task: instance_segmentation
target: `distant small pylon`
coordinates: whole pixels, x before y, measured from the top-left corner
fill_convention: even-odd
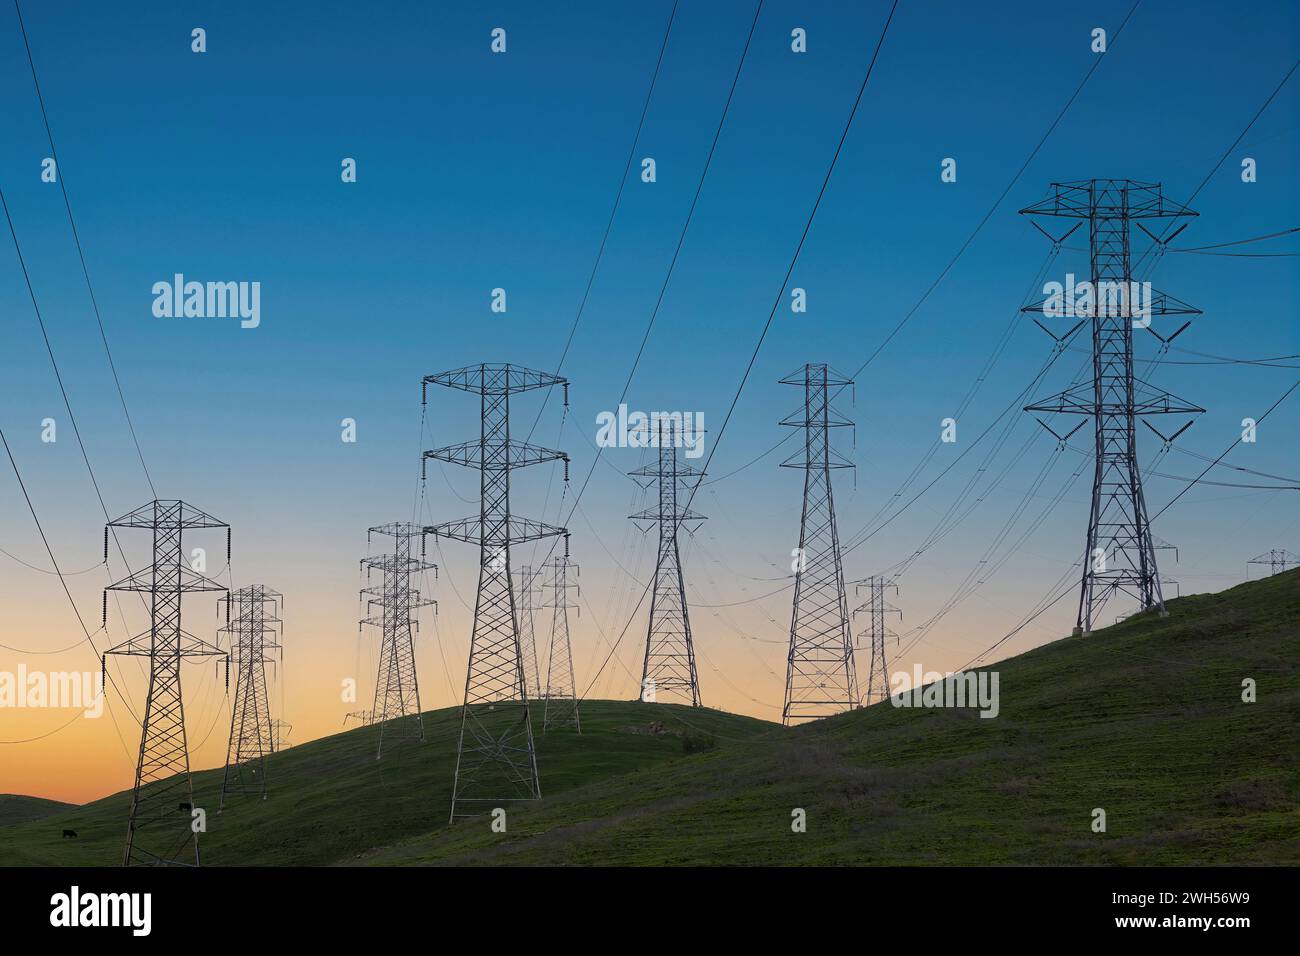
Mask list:
[[[434,600],[422,597],[420,591],[411,584],[412,576],[425,570],[436,570],[436,566],[412,555],[412,539],[419,536],[423,547],[423,528],[402,521],[369,528],[369,535],[377,534],[393,538],[393,552],[363,559],[368,585],[362,592],[367,615],[359,623],[381,628],[381,649],[371,721],[381,724],[376,759],[382,756],[385,739],[409,737],[424,739],[414,652],[414,634],[418,629],[418,608],[437,604]],[[382,575],[380,586],[369,586],[374,571]]]
[[[539,609],[537,601],[537,579],[543,574],[541,569],[525,565],[519,568],[516,604],[518,608],[521,658],[526,688],[526,696],[530,699],[539,699],[543,694],[543,686],[541,682],[535,632],[535,611]]]
[[[1247,569],[1249,577],[1250,565],[1269,565],[1269,576],[1285,571],[1289,567],[1300,566],[1300,557],[1284,549],[1272,549],[1267,552],[1249,560]]]
[[[581,734],[581,729],[573,664],[568,615],[568,589],[578,588],[578,582],[569,578],[570,573],[577,574],[578,566],[570,560],[566,535],[565,555],[553,558],[546,566],[550,573],[544,585],[551,591],[551,600],[545,605],[553,610],[550,646],[548,659],[543,720],[543,733],[554,727],[572,726]]]
[[[885,589],[892,587],[896,595],[898,591],[897,583],[883,576],[872,576],[854,583],[859,592],[865,589],[868,594],[868,600],[853,610],[855,615],[861,613],[867,616],[867,628],[859,633],[859,637],[867,637],[870,642],[871,655],[866,691],[862,701],[866,704],[872,704],[887,699],[890,695],[890,684],[885,642],[892,636],[897,643],[897,634],[885,626],[885,614],[897,613],[901,621],[902,611],[887,603],[884,596]]]
[[[282,595],[262,585],[250,585],[228,593],[222,600],[227,610],[227,624],[218,632],[230,635],[232,658],[235,666],[236,682],[227,757],[218,810],[223,809],[228,796],[256,794],[265,799],[267,791],[266,757],[276,750],[266,677],[266,664],[275,662],[275,652],[282,649],[277,639],[281,626]]]

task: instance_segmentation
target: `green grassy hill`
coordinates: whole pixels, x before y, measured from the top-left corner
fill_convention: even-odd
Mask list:
[[[204,865],[316,865],[355,862],[362,852],[446,825],[460,716],[458,707],[425,713],[426,742],[405,744],[376,761],[377,727],[362,728],[294,747],[270,758],[268,799],[240,798],[216,813],[223,769],[194,773],[195,805],[206,808],[208,832],[199,838]],[[712,738],[718,748],[772,728],[770,723],[722,712],[670,705],[591,701],[582,703],[582,734],[553,732],[536,736],[543,793],[548,796],[584,784],[685,758],[685,739]],[[117,865],[121,859],[131,794],[125,791],[79,807],[54,804],[56,811],[33,823],[0,827],[0,865]],[[62,839],[63,828],[77,831],[77,839]],[[55,803],[22,796],[11,800]]]
[[[43,798],[11,794],[0,794],[0,827],[37,821],[57,812],[74,808],[76,805]]]
[[[999,663],[1001,714],[984,720],[971,711],[899,709],[888,703],[786,731],[777,731],[703,755],[578,788],[511,815],[508,834],[492,834],[486,825],[441,828],[365,856],[365,863],[654,864],[1295,864],[1300,861],[1300,572],[1291,572],[1217,593],[1174,600],[1167,619],[1145,614],[1079,639],[1066,639]],[[807,833],[791,832],[791,809],[807,812]],[[1257,703],[1242,702],[1242,680],[1257,681]],[[1106,810],[1107,832],[1092,833],[1092,810]]]
[[[337,735],[277,754],[271,770],[272,799],[246,801],[210,818],[202,846],[206,864],[938,864],[1295,864],[1300,861],[1300,572],[1290,572],[1214,594],[1172,600],[1168,619],[1144,614],[1084,638],[1065,639],[995,665],[1000,677],[1000,715],[981,720],[974,711],[897,709],[888,703],[789,730],[722,712],[636,703],[588,702],[583,705],[584,733],[538,736],[544,800],[510,806],[506,834],[491,833],[487,818],[446,827],[458,711],[427,714],[428,741],[375,762],[373,727]],[[119,858],[129,794],[121,794],[27,824],[0,828],[0,864],[114,864]],[[196,774],[196,803],[215,808],[220,770]],[[715,748],[688,754],[682,734],[712,737]],[[807,833],[790,832],[794,807],[807,813]],[[1106,810],[1107,832],[1092,833],[1093,808]],[[1257,703],[1242,702],[1242,680],[1257,682]],[[60,840],[62,827],[78,830],[78,840]],[[647,733],[656,720],[670,733]]]

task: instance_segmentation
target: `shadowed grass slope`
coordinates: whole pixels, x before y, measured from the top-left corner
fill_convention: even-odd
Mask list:
[[[897,709],[888,703],[602,780],[510,812],[508,833],[493,834],[485,821],[443,827],[364,856],[372,864],[1209,864],[1291,864],[1300,860],[1300,574],[1289,572],[1213,595],[1189,596],[1170,602],[1168,618],[1142,614],[1083,638],[1061,640],[998,664],[1001,713],[983,720],[972,710]],[[791,832],[792,808],[807,811],[807,833]],[[1243,702],[1243,680],[1257,684],[1257,703]],[[1095,808],[1106,811],[1106,832],[1092,832]]]
[[[57,812],[74,808],[76,805],[43,798],[11,794],[0,794],[0,827],[37,821]]]
[[[207,831],[199,840],[204,865],[315,865],[355,861],[362,852],[446,825],[461,710],[450,708],[424,714],[426,741],[405,743],[376,761],[377,728],[368,727],[303,744],[269,758],[269,799],[233,798],[221,814],[217,814],[222,768],[194,773],[195,805],[207,810]],[[771,728],[772,724],[742,716],[673,705],[588,701],[581,706],[582,736],[566,730],[540,734],[540,712],[536,716],[535,728],[543,795],[549,795],[606,778],[684,758],[687,747],[713,742],[719,748]],[[121,860],[131,793],[126,791],[83,806],[54,805],[55,811],[36,822],[0,827],[0,865],[117,865]],[[38,798],[2,797],[0,815],[9,801],[45,803]],[[63,828],[77,831],[77,839],[61,837]]]

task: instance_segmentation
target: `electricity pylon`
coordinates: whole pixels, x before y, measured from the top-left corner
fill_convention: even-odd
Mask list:
[[[827,388],[851,385],[852,380],[829,369],[826,364],[809,364],[780,381],[804,388],[804,405],[780,424],[804,429],[804,446],[780,466],[805,470],[804,492],[799,548],[793,553],[796,576],[792,613],[783,716],[783,724],[827,716],[858,707],[856,676],[831,482],[831,470],[854,466],[830,446],[829,429],[853,424],[832,408]]]
[[[578,574],[578,566],[571,561],[568,551],[568,538],[566,534],[565,541],[565,554],[551,559],[546,566],[549,573],[544,585],[551,593],[551,599],[543,605],[552,609],[552,625],[548,658],[543,717],[543,733],[552,728],[571,726],[581,733],[580,721],[573,664],[568,615],[568,591],[578,587],[578,581],[570,579],[569,574]]]
[[[1300,565],[1300,557],[1283,549],[1272,549],[1247,561],[1248,566],[1257,564],[1269,566],[1269,577],[1285,570],[1289,567]]]
[[[902,611],[885,600],[885,588],[891,588],[898,594],[897,584],[891,579],[881,576],[872,576],[854,583],[858,592],[867,591],[868,599],[854,610],[854,614],[866,614],[868,624],[865,630],[859,632],[859,637],[869,637],[871,653],[867,687],[863,700],[868,705],[887,699],[890,695],[890,680],[886,651],[887,639],[893,637],[897,643],[897,634],[885,626],[886,615],[895,613],[902,617]]]
[[[425,528],[426,533],[479,545],[479,581],[467,672],[450,819],[488,811],[507,800],[540,799],[540,788],[520,642],[518,616],[510,564],[511,546],[567,533],[564,528],[512,514],[510,503],[510,474],[513,469],[557,460],[564,462],[564,479],[567,484],[569,456],[562,452],[519,441],[510,437],[509,408],[511,394],[559,385],[564,388],[564,407],[568,407],[568,381],[552,374],[509,364],[480,364],[424,377],[422,401],[427,402],[427,386],[432,384],[470,392],[480,396],[480,435],[479,439],[424,452],[421,465],[432,459],[480,471],[480,514]]]
[[[1160,185],[1121,179],[1098,179],[1053,184],[1047,199],[1019,211],[1024,215],[1081,219],[1059,239],[1040,228],[1057,247],[1085,221],[1089,229],[1090,274],[1087,285],[1071,282],[1042,302],[1021,311],[1078,317],[1080,321],[1061,337],[1048,330],[1061,348],[1085,322],[1091,323],[1091,380],[1024,407],[1028,411],[1083,415],[1094,420],[1095,471],[1075,635],[1090,633],[1108,599],[1120,592],[1136,599],[1140,609],[1156,608],[1164,615],[1164,603],[1137,457],[1136,422],[1140,420],[1167,446],[1192,424],[1191,420],[1167,437],[1148,423],[1144,416],[1199,413],[1205,410],[1135,377],[1133,358],[1133,329],[1145,328],[1161,340],[1161,352],[1190,325],[1190,319],[1166,336],[1152,328],[1153,318],[1198,315],[1200,310],[1134,280],[1131,257],[1131,225],[1163,247],[1186,227],[1186,222],[1167,237],[1154,235],[1141,221],[1196,216],[1192,210],[1163,196]]]
[[[525,565],[518,570],[518,599],[520,630],[520,640],[527,697],[531,700],[539,699],[543,693],[543,686],[540,679],[539,656],[536,649],[535,612],[540,607],[537,602],[537,580],[542,574],[542,570]]]
[[[218,810],[223,809],[227,795],[259,795],[265,800],[267,790],[265,757],[276,751],[275,730],[271,717],[265,665],[275,663],[275,652],[280,650],[282,595],[262,585],[250,585],[228,593],[225,597],[227,623],[219,632],[229,634],[236,675],[236,683],[227,756]]]
[[[273,752],[278,752],[284,749],[284,738],[291,734],[293,725],[282,719],[276,719],[272,721],[273,738],[272,736]],[[288,744],[291,748],[292,743]]]
[[[366,586],[361,593],[367,615],[359,624],[378,627],[381,631],[381,647],[371,719],[380,725],[376,759],[382,757],[385,740],[424,739],[414,651],[414,634],[419,629],[418,608],[437,604],[433,599],[422,597],[420,590],[412,585],[411,576],[427,570],[436,570],[436,566],[412,555],[412,539],[419,536],[423,552],[423,528],[403,521],[369,528],[367,539],[376,534],[394,539],[394,552],[362,559],[368,585],[375,571],[383,575],[379,586]]]
[[[107,587],[104,596],[104,616],[106,624],[108,591],[134,591],[148,594],[151,620],[149,629],[106,651],[104,665],[108,654],[149,658],[149,679],[123,865],[199,865],[198,831],[192,825],[194,807],[181,686],[181,660],[226,655],[218,646],[182,630],[182,599],[185,594],[210,591],[226,592],[226,588],[191,566],[182,547],[184,531],[226,528],[227,564],[230,556],[230,526],[181,500],[155,500],[107,524],[105,531],[105,562],[111,528],[147,529],[152,533],[152,564]]]
[[[629,516],[643,532],[649,529],[649,522],[658,525],[658,543],[640,693],[641,701],[656,701],[661,693],[688,701],[693,706],[702,706],[678,540],[678,529],[685,526],[691,534],[705,518],[679,501],[679,490],[696,486],[705,473],[679,460],[677,446],[680,442],[679,426],[661,419],[652,440],[658,451],[657,462],[628,473],[645,487],[657,483],[657,506]]]

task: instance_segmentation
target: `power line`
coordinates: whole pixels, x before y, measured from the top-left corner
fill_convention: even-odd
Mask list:
[[[932,283],[869,357],[848,377],[856,379],[911,319],[952,269],[1005,199],[1062,120],[1100,64],[1109,53],[1109,47],[1106,53],[1098,54],[1062,108],[1011,179],[969,235]],[[1142,0],[1136,0],[1110,40],[1110,48],[1114,45]]]
[[[707,472],[723,436],[726,430],[767,335],[806,240],[831,178],[876,63],[898,5],[898,0],[894,0],[875,47],[826,173],[791,259],[790,264],[781,283],[768,316],[751,355],[719,431],[701,470]],[[693,486],[685,507],[689,509],[699,488],[698,484]],[[649,590],[648,585],[643,591],[635,609],[633,615],[637,613]],[[608,662],[608,656],[597,672],[597,678]],[[620,641],[627,632],[626,624],[619,637]],[[755,25],[757,21],[758,11],[755,12]],[[753,25],[751,25],[750,36],[752,37]],[[763,5],[760,0],[759,11]],[[739,76],[739,66],[737,72],[737,80]],[[610,657],[614,653],[611,648]]]
[[[55,166],[55,178],[60,187],[86,286],[92,305],[107,360],[138,457],[154,498],[158,497],[147,466],[112,355],[102,318],[89,273],[85,255],[73,213],[61,163],[58,157],[46,108],[23,18],[19,0],[13,1],[51,153]]]
[[[1184,488],[1151,518],[1152,522],[1162,514],[1208,474],[1210,470],[1221,462],[1241,441],[1236,441],[1230,445],[1195,478],[1190,481]],[[1296,380],[1262,415],[1255,419],[1256,424],[1262,423],[1268,416],[1300,386],[1300,380]]]
[[[559,360],[556,365],[555,374],[559,374],[565,362],[592,289],[620,204],[661,68],[680,0],[674,0],[633,139],[630,147],[611,211],[605,226],[585,288]],[[550,392],[546,391],[528,436],[529,441],[541,419],[549,400]]]

